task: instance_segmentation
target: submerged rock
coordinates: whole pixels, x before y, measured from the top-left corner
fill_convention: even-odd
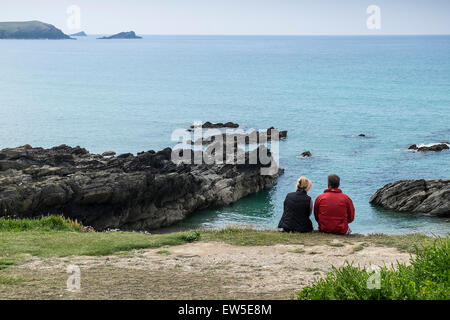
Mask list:
[[[450,217],[450,180],[403,180],[388,184],[378,190],[370,199],[370,203],[395,211],[422,214],[431,216]]]
[[[301,156],[304,157],[311,157],[312,155],[310,151],[306,151],[302,153]]]
[[[0,216],[33,217],[51,214],[62,215],[77,220],[98,230],[119,228],[123,230],[146,230],[172,225],[197,210],[228,205],[248,195],[272,187],[281,171],[277,171],[271,175],[261,175],[261,169],[271,165],[255,164],[249,164],[250,152],[244,153],[245,161],[241,164],[211,164],[175,163],[171,161],[172,150],[167,148],[158,152],[150,151],[138,153],[140,155],[125,154],[115,157],[107,157],[91,154],[85,148],[62,145],[51,149],[35,148],[28,146],[0,150]],[[182,150],[182,153],[195,152],[191,150]],[[263,151],[258,148],[255,152]]]

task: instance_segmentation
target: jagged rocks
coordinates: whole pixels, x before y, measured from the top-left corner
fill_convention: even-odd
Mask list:
[[[196,125],[192,125],[191,128],[199,127],[207,129],[216,128],[238,128],[239,126],[239,124],[231,122],[221,123],[214,123],[207,121],[201,125],[197,126]]]
[[[422,214],[431,216],[450,217],[450,180],[403,180],[388,184],[378,190],[370,199],[370,203],[381,206],[387,209],[402,212],[406,212]]]
[[[118,228],[125,230],[145,230],[158,228],[176,223],[197,210],[228,205],[248,195],[272,186],[281,172],[277,170],[271,174],[262,175],[261,170],[268,166],[261,163],[225,164],[211,164],[177,163],[171,162],[172,150],[168,148],[158,152],[152,151],[142,152],[137,155],[125,154],[115,157],[92,154],[83,148],[63,145],[49,149],[35,148],[27,145],[22,147],[0,150],[0,216],[32,217],[51,214],[60,214],[80,221],[99,230]],[[248,160],[251,154],[247,152],[244,160]]]
[[[442,143],[441,143],[425,146],[420,146],[420,147],[415,144],[411,145],[408,149],[410,150],[414,150],[418,152],[426,152],[430,151],[439,152],[443,150],[450,149],[449,144],[444,142]]]

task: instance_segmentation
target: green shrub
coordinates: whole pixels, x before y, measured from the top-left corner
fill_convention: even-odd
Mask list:
[[[198,241],[200,238],[200,232],[198,231],[191,231],[184,233],[180,235],[181,239],[185,242],[191,242]]]
[[[437,238],[432,243],[420,248],[416,247],[416,256],[411,259],[411,265],[399,264],[395,270],[385,266],[380,269],[380,289],[369,289],[367,283],[373,272],[362,269],[348,264],[340,268],[334,268],[323,278],[317,281],[313,286],[306,287],[298,294],[297,299],[326,300],[410,300],[450,300],[450,237]]]
[[[79,232],[83,231],[83,226],[78,222],[62,216],[49,216],[33,219],[20,219],[4,218],[0,218],[0,232],[3,231],[17,232],[22,231],[72,231]]]

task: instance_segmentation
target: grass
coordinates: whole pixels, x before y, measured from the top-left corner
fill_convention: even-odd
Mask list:
[[[65,294],[66,272],[47,274],[47,270],[41,271],[21,269],[16,267],[31,255],[37,257],[66,257],[65,262],[71,262],[71,256],[132,255],[142,249],[152,248],[158,249],[157,254],[167,255],[171,254],[169,247],[197,241],[218,242],[241,246],[268,246],[280,244],[287,244],[309,246],[324,245],[332,247],[340,247],[344,244],[356,248],[368,246],[383,246],[397,248],[402,251],[413,252],[414,246],[421,246],[432,238],[420,234],[404,235],[386,235],[378,234],[366,236],[356,234],[348,236],[340,236],[315,232],[307,234],[284,233],[273,230],[256,230],[249,228],[230,227],[218,230],[199,230],[155,235],[133,232],[90,232],[80,224],[64,218],[52,216],[40,219],[24,219],[20,220],[0,219],[0,296],[10,296],[14,290],[17,296],[58,297],[53,288],[63,288],[58,294]],[[147,274],[143,277],[140,270],[134,273],[135,282],[128,283],[130,270],[122,272],[121,268],[113,268],[105,265],[91,274],[87,272],[85,276],[90,278],[84,282],[90,285],[89,290],[93,290],[90,298],[106,292],[100,292],[104,285],[98,279],[115,286],[122,288],[130,286],[130,290],[124,290],[134,297],[134,286],[144,292],[148,283],[142,279],[147,279]],[[365,275],[352,266],[347,266],[341,273],[346,277],[339,292],[331,296],[337,299],[351,288],[349,298],[359,282],[364,281]],[[442,296],[443,289],[437,284],[431,265],[427,265],[429,258],[422,258],[420,263],[425,267],[421,269],[431,270],[428,274],[414,275],[415,279],[430,279],[426,286],[419,287],[425,292],[436,289]],[[177,277],[173,289],[167,286],[168,277],[174,277],[174,273],[170,270],[163,276],[156,273],[152,277],[160,277],[161,288],[172,290],[166,296],[179,295],[178,282],[186,283],[178,268],[176,272]],[[309,299],[321,297],[320,289],[310,289],[310,293],[303,292],[300,298]],[[228,297],[226,290],[218,292],[215,286],[210,294],[221,294],[217,297]],[[397,279],[387,268],[383,274],[386,279]],[[304,248],[293,248],[289,252],[306,255]],[[204,282],[205,273],[200,273],[198,277],[199,284]],[[117,272],[117,279],[112,279],[109,272]],[[212,277],[210,281],[221,283],[219,278]],[[118,290],[118,297],[122,298],[123,290]],[[321,254],[315,251],[308,251],[312,254]],[[320,273],[313,268],[309,272]],[[438,264],[449,263],[445,260]],[[103,267],[108,268],[108,272],[104,271]],[[338,276],[328,275],[333,279]],[[401,265],[400,269],[409,267]]]
[[[366,236],[357,234],[341,236],[337,235],[320,233],[316,231],[311,233],[286,233],[275,230],[257,230],[248,228],[230,227],[217,230],[201,230],[200,232],[202,241],[221,241],[232,245],[249,246],[255,246],[283,244],[299,244],[307,246],[322,245],[341,246],[343,245],[333,243],[334,240],[339,239],[348,243],[359,242],[364,242],[376,246],[394,247],[403,252],[413,252],[415,245],[420,245],[430,237],[422,234],[390,235],[374,234]]]
[[[11,259],[6,259],[0,258],[0,270],[2,270],[8,268],[10,266],[15,264],[15,260]]]
[[[25,281],[21,278],[15,277],[3,275],[0,274],[0,285],[10,285],[19,283]]]
[[[46,217],[42,217],[37,219],[22,219],[0,218],[0,232],[10,232],[33,231],[33,230],[40,231],[70,231],[79,232],[83,231],[83,226],[75,220],[75,221],[65,218],[61,216],[50,216]]]
[[[148,235],[139,233],[123,232],[91,232],[87,233],[77,232],[45,231],[47,232],[35,231],[28,231],[26,232],[0,232],[0,251],[4,255],[12,256],[20,254],[30,254],[34,256],[45,257],[61,257],[73,255],[90,255],[95,256],[112,254],[117,252],[130,251],[135,249],[154,248],[177,245],[192,241],[196,237],[190,232],[176,233],[164,235]]]
[[[438,238],[424,246],[416,248],[416,255],[410,259],[411,265],[400,264],[394,269],[384,266],[380,271],[380,280],[378,288],[369,288],[368,283],[376,284],[373,272],[350,265],[339,268],[335,268],[312,286],[306,287],[298,294],[297,299],[326,300],[450,300],[450,236],[445,238]]]
[[[166,234],[159,234],[151,235],[133,232],[85,232],[83,226],[77,222],[58,216],[51,216],[39,219],[0,219],[0,259],[26,254],[42,257],[61,257],[75,255],[106,255],[126,252],[137,249],[158,248],[165,246],[173,246],[200,240],[205,241],[218,241],[233,245],[246,246],[254,246],[284,244],[321,245],[332,245],[337,237],[347,242],[364,242],[370,245],[395,247],[402,251],[411,251],[415,245],[423,243],[428,237],[420,234],[404,235],[373,235],[365,236],[361,235],[339,236],[316,232],[304,234],[294,233],[283,233],[276,230],[256,230],[248,228],[230,227],[218,230],[199,230]],[[9,265],[0,263],[1,268]]]
[[[352,253],[355,253],[361,251],[366,247],[368,247],[368,244],[367,243],[363,243],[358,245],[352,249]]]

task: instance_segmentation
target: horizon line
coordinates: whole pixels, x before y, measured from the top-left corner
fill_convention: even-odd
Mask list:
[[[139,33],[135,32],[136,35],[147,36],[450,36],[450,33],[440,33],[430,34],[426,33],[422,34],[182,34],[184,33],[176,34],[153,34]],[[92,35],[92,36],[105,35],[113,35],[118,33],[89,33],[83,30],[71,33],[69,34],[75,34],[81,32],[86,32],[87,36]]]

